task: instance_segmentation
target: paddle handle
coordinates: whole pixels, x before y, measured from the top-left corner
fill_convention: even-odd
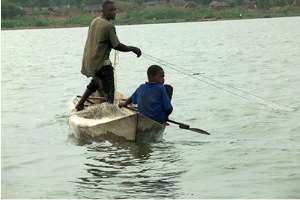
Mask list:
[[[168,119],[167,121],[171,123],[173,123],[179,125],[179,127],[184,129],[188,129],[191,127],[189,125],[182,123],[178,122]]]
[[[104,97],[88,97],[88,99],[93,99],[106,100],[106,98]],[[117,98],[117,100],[125,100],[127,99],[121,98]],[[77,96],[78,98],[82,98],[82,96],[78,95]]]

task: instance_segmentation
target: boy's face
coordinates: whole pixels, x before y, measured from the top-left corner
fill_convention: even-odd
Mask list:
[[[164,82],[164,72],[165,71],[161,70],[152,78],[152,82],[160,83],[163,84]]]

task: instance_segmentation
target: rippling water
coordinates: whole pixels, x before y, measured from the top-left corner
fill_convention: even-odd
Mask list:
[[[126,44],[137,45],[146,53],[162,59],[172,64],[181,71],[176,71],[165,65],[166,81],[174,86],[174,112],[171,118],[211,132],[210,136],[182,130],[171,124],[165,131],[164,142],[153,144],[137,144],[128,142],[106,141],[91,144],[81,145],[74,143],[68,129],[68,105],[73,96],[82,93],[89,80],[80,74],[80,66],[87,28],[1,31],[2,97],[2,146],[1,162],[3,198],[181,198],[300,198],[300,94],[299,90],[300,78],[300,17],[284,18],[169,24],[122,26],[116,28],[121,40]],[[138,59],[132,54],[120,53],[120,65],[117,69],[118,89],[129,95],[138,85],[146,80],[146,69],[153,62],[143,57]],[[249,92],[242,98],[207,84],[201,75],[217,81],[217,85],[235,91],[233,87]],[[269,107],[271,101],[284,108],[291,107],[294,111],[274,110]],[[259,102],[253,95],[263,98],[265,102]],[[185,73],[194,74],[193,78],[182,73],[183,68]]]

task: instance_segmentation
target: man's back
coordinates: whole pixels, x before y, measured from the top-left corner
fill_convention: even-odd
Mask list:
[[[98,71],[105,64],[104,62],[109,59],[109,55],[112,48],[116,46],[120,43],[116,35],[115,29],[114,25],[105,19],[101,18],[102,17],[97,17],[92,21],[88,31],[88,35],[85,46],[84,51],[82,64],[82,68],[81,72],[85,75],[89,77],[94,75],[94,73]]]
[[[163,84],[157,83],[151,83],[147,82],[147,83],[140,85],[139,87],[134,93],[131,98],[133,103],[138,105],[138,108],[139,112],[152,119],[161,123],[163,123],[171,112],[173,108],[171,104],[170,99]]]

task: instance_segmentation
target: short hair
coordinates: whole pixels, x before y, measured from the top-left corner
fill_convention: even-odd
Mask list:
[[[163,68],[157,65],[152,65],[148,68],[147,73],[148,78],[151,78],[158,74],[160,71],[163,71]]]
[[[114,1],[112,0],[104,0],[102,4],[102,10],[103,10],[110,4],[114,4]]]

